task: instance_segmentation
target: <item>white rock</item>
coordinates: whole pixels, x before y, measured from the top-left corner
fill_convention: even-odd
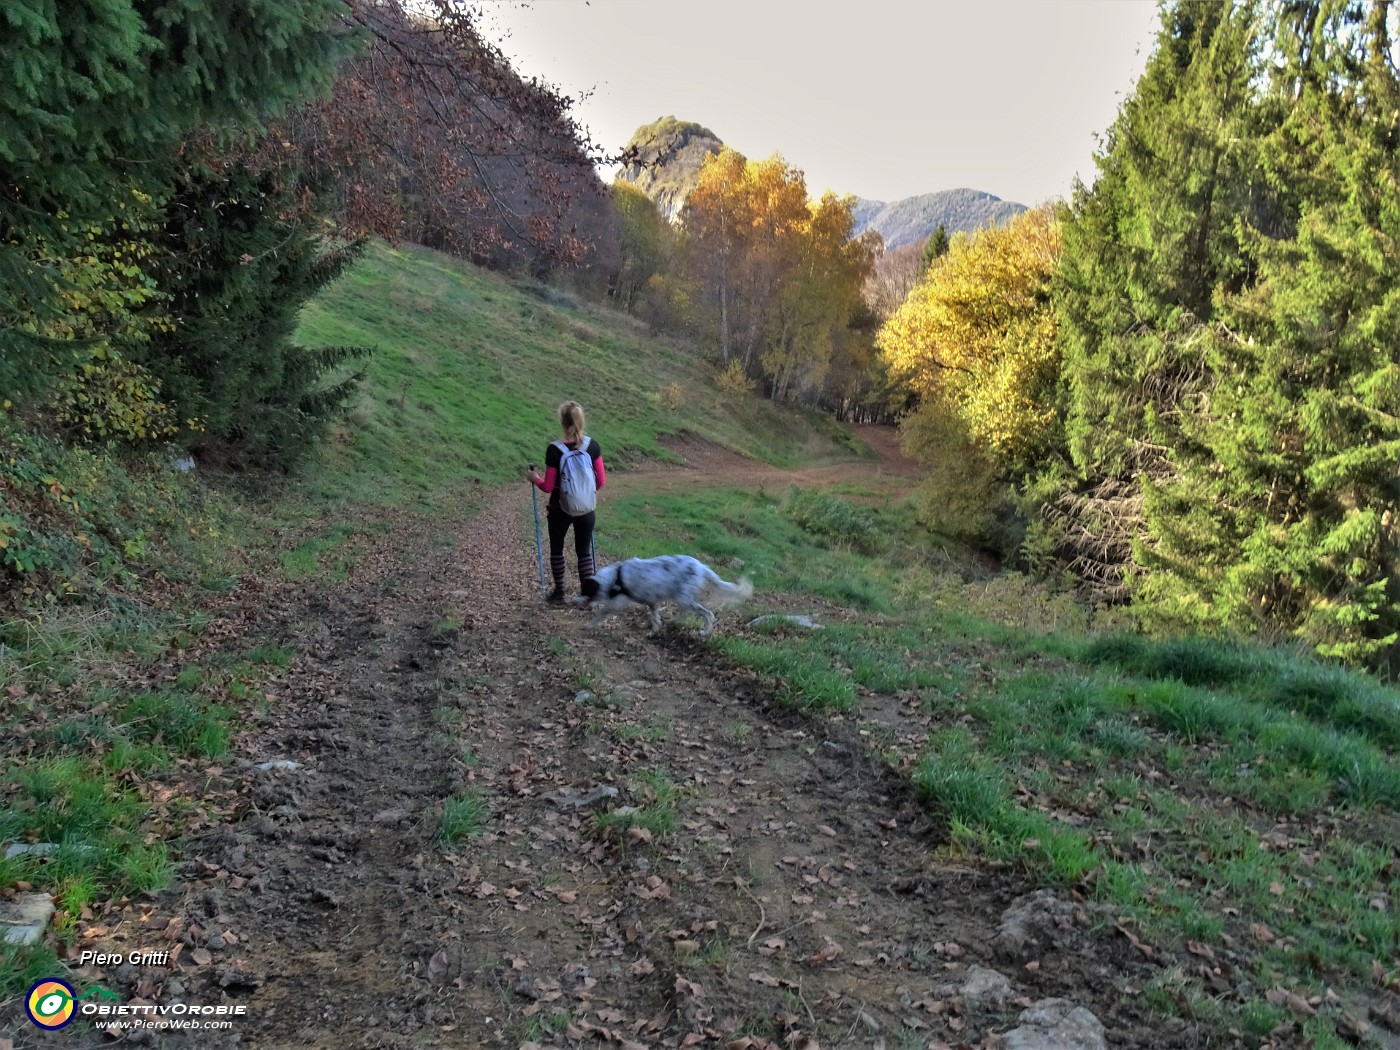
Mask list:
[[[1001,1050],[1107,1050],[1103,1025],[1093,1013],[1064,999],[1052,998],[1038,1001],[1019,1015],[1021,1026],[1004,1034],[1000,1044]]]
[[[810,630],[817,630],[824,629],[824,626],[814,621],[810,616],[795,614],[767,614],[755,618],[747,623],[747,627],[755,627],[773,623],[785,623]]]
[[[8,944],[23,945],[33,944],[41,938],[56,908],[48,894],[36,892],[20,893],[13,901],[0,903],[0,930],[4,930],[3,941]]]
[[[603,799],[616,797],[619,791],[615,786],[601,785],[589,791],[580,793],[572,792],[561,792],[560,801],[562,805],[574,808],[582,808],[593,804]]]
[[[47,856],[55,853],[64,847],[58,843],[44,842],[42,843],[14,843],[5,848],[4,859],[27,855],[36,856]],[[68,847],[78,853],[88,853],[94,849],[93,845],[80,843]]]
[[[1015,993],[1008,978],[999,972],[973,964],[969,967],[964,982],[957,988],[957,992],[968,1005],[980,1005],[986,1003],[1003,1003]]]

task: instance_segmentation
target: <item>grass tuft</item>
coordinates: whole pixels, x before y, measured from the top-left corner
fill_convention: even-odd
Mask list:
[[[440,825],[439,836],[444,845],[451,846],[465,838],[479,834],[490,815],[490,809],[477,792],[470,791],[447,800],[444,804]]]

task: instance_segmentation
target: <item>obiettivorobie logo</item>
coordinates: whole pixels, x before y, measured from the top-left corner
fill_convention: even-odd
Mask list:
[[[25,1008],[30,1020],[37,1026],[49,1030],[57,1030],[71,1023],[75,1016],[77,1000],[94,995],[120,1001],[120,995],[100,986],[95,986],[84,993],[76,993],[71,985],[62,979],[48,978],[33,984],[26,998]]]

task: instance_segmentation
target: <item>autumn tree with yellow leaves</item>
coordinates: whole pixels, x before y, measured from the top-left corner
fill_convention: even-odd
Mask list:
[[[940,526],[962,534],[977,534],[988,528],[990,505],[997,503],[993,489],[1043,457],[1060,439],[1053,395],[1061,361],[1050,291],[1060,252],[1060,230],[1053,210],[1048,206],[1024,213],[1006,225],[955,238],[948,252],[935,260],[923,280],[881,328],[875,340],[893,380],[918,398],[919,408],[905,427],[910,449],[930,466],[928,507]],[[942,498],[945,492],[972,487],[973,499],[956,508]]]
[[[695,324],[717,342],[722,362],[762,381],[772,398],[819,397],[832,363],[868,360],[870,339],[853,321],[862,313],[861,291],[871,269],[878,242],[873,235],[854,237],[853,199],[828,193],[815,203],[809,202],[804,175],[777,155],[755,163],[729,148],[707,159],[680,215],[687,239],[685,272],[694,289]]]

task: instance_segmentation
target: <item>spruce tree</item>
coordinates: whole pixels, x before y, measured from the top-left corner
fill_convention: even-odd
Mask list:
[[[38,241],[50,250],[81,247],[72,235],[79,222],[109,220],[133,187],[157,193],[183,166],[173,152],[182,135],[205,122],[230,129],[251,126],[289,101],[328,86],[337,60],[355,42],[339,0],[184,0],[176,5],[110,0],[56,3],[52,0],[7,0],[0,12],[0,258],[0,387],[27,380],[46,355],[64,348],[34,335],[32,319],[54,315],[60,308],[61,276],[39,258]]]
[[[285,468],[295,464],[350,395],[358,378],[346,367],[370,352],[364,347],[304,347],[293,340],[300,308],[323,286],[337,277],[358,253],[360,245],[333,241],[319,233],[315,220],[273,174],[194,172],[168,204],[160,254],[159,282],[171,294],[172,331],[157,333],[139,353],[182,419],[196,419],[198,429],[187,438],[190,447],[237,465]]]
[[[1146,599],[1202,610],[1207,619],[1239,629],[1298,635],[1327,655],[1374,664],[1391,660],[1400,627],[1397,540],[1400,535],[1400,291],[1400,82],[1389,59],[1388,2],[1364,10],[1338,0],[1285,7],[1276,25],[1274,75],[1261,107],[1278,118],[1258,141],[1259,180],[1286,189],[1273,210],[1241,223],[1241,246],[1256,270],[1249,287],[1221,299],[1214,328],[1203,341],[1210,394],[1189,416],[1174,479],[1149,491]]]
[[[1162,35],[1142,81],[1112,129],[1094,190],[1080,189],[1066,215],[1058,304],[1066,345],[1066,425],[1075,477],[1042,486],[1066,556],[1085,574],[1122,572],[1146,623],[1299,637],[1329,656],[1376,664],[1392,660],[1397,636],[1400,415],[1400,176],[1400,84],[1392,60],[1392,4],[1316,0],[1285,4],[1180,4],[1164,9]]]
[[[925,274],[936,260],[948,253],[950,242],[944,224],[940,223],[934,230],[925,243],[922,256],[922,270]]]
[[[1100,173],[1092,189],[1081,185],[1062,214],[1063,250],[1055,294],[1064,354],[1063,409],[1070,462],[1047,464],[1029,489],[1044,515],[1036,544],[1055,546],[1101,597],[1120,599],[1131,593],[1140,563],[1133,550],[1151,539],[1144,521],[1144,481],[1175,476],[1175,456],[1183,440],[1182,415],[1204,391],[1201,333],[1212,323],[1216,291],[1247,281],[1248,261],[1240,254],[1235,221],[1255,206],[1249,179],[1250,84],[1257,47],[1252,31],[1255,3],[1185,4],[1164,7],[1156,47],[1133,95],[1124,104],[1096,161]]]

